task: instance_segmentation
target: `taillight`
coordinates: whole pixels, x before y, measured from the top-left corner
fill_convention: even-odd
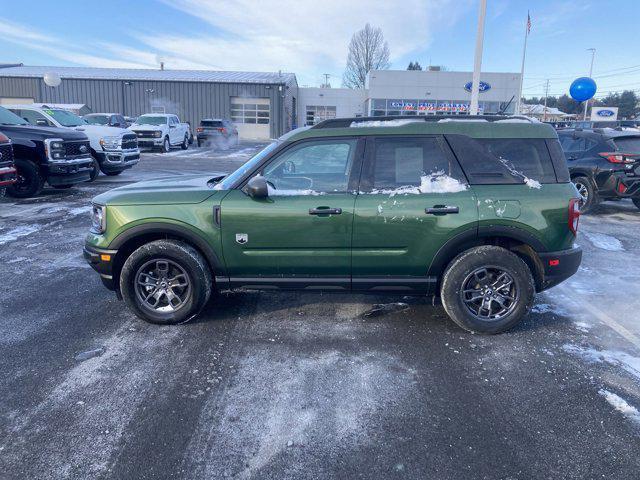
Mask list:
[[[597,154],[604,158],[611,163],[621,164],[628,163],[633,163],[636,161],[632,158],[628,158],[625,154],[614,152],[602,152]]]
[[[580,200],[574,198],[569,201],[569,206],[568,225],[571,232],[575,235],[577,235],[580,213]]]
[[[224,133],[222,134],[226,133],[226,131],[224,127],[220,127],[222,128],[218,128],[217,130],[222,133]]]
[[[199,133],[203,132],[204,130],[205,129],[201,127],[197,127],[196,131]]]

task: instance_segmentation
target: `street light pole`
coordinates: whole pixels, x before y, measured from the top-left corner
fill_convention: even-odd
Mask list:
[[[470,115],[478,115],[479,92],[480,76],[482,57],[484,30],[487,3],[486,0],[480,0],[478,24],[476,40],[476,46],[474,62],[474,67],[471,94]]]
[[[591,59],[589,73],[589,78],[593,77],[592,76],[593,66],[594,62],[594,58],[596,50],[595,48],[591,48],[587,49],[587,51],[591,51]],[[588,100],[586,101],[585,101],[583,119],[586,122],[588,105],[589,104],[589,100]]]
[[[543,122],[545,122],[547,118],[547,103],[548,97],[549,83],[549,79],[546,80],[545,93],[544,105],[543,118]]]

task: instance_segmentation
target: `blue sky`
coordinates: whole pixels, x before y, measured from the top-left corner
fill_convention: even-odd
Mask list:
[[[351,34],[367,22],[382,28],[391,50],[392,68],[404,69],[410,60],[417,60],[423,65],[444,65],[450,70],[472,70],[478,7],[477,0],[410,0],[396,1],[326,0],[322,1],[288,0],[147,0],[73,1],[67,0],[28,2],[0,0],[0,62],[20,62],[30,65],[69,65],[146,68],[157,66],[158,56],[165,60],[167,68],[186,68],[257,71],[288,71],[296,73],[301,85],[319,85],[323,73],[330,73],[332,86],[339,86]],[[527,54],[524,96],[543,95],[545,79],[550,78],[550,94],[565,94],[572,79],[587,74],[590,58],[589,48],[596,48],[594,75],[599,87],[598,96],[625,89],[640,90],[640,62],[637,21],[640,16],[640,3],[636,0],[585,0],[581,1],[549,0],[488,0],[488,6],[483,63],[483,71],[519,71],[527,9],[531,13],[532,27]]]

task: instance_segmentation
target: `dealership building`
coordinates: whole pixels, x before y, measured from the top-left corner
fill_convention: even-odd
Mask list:
[[[443,114],[452,115],[465,114],[469,111],[472,73],[443,71],[431,68],[425,71],[389,70],[372,71],[368,76],[365,89],[325,88],[299,88],[294,73],[234,72],[191,70],[117,69],[105,68],[24,66],[19,65],[0,65],[0,104],[44,103],[49,104],[84,104],[94,112],[110,112],[133,116],[149,113],[172,113],[196,126],[202,118],[229,118],[236,124],[242,138],[268,139],[277,137],[298,126],[311,125],[330,118],[391,115],[402,116]],[[520,73],[488,73],[481,74],[479,105],[481,113],[513,113],[520,83]],[[46,85],[42,77],[49,72],[57,73],[63,81],[56,87]]]

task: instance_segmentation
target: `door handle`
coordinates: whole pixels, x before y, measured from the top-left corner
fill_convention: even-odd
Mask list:
[[[309,209],[309,214],[312,215],[322,215],[339,214],[343,213],[341,208],[322,207],[318,207],[316,208]]]
[[[459,206],[453,206],[437,205],[430,208],[426,208],[425,211],[426,214],[438,215],[457,214],[459,213]]]

